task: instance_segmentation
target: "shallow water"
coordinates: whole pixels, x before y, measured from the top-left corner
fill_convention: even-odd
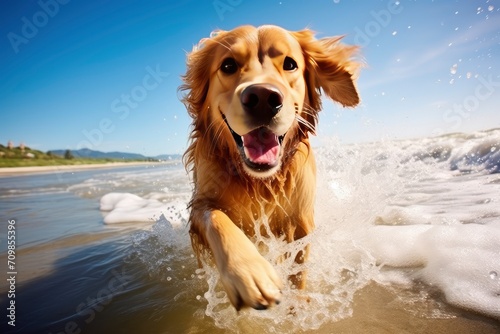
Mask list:
[[[285,286],[282,304],[267,311],[243,310],[238,314],[229,304],[212,268],[199,269],[189,243],[186,206],[191,190],[188,177],[179,163],[66,173],[0,178],[0,209],[2,213],[1,262],[6,263],[6,227],[8,219],[15,219],[17,229],[16,328],[1,323],[8,332],[29,333],[111,333],[255,333],[309,332],[328,333],[497,333],[500,329],[500,177],[499,171],[500,131],[406,141],[344,146],[332,139],[316,150],[318,166],[318,183],[315,232],[302,241],[311,243],[311,258],[305,266],[308,272],[308,287],[302,293]],[[300,250],[300,243],[287,245],[278,240],[256,237],[267,246],[263,255],[273,263],[284,251]],[[287,262],[275,263],[278,274],[284,279],[292,269]],[[0,284],[0,303],[3,310],[7,308],[7,283]]]

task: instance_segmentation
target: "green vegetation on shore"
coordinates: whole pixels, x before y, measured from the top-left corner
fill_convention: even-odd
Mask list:
[[[88,158],[74,157],[69,149],[65,153],[63,157],[52,153],[50,151],[45,153],[41,151],[31,149],[28,147],[18,146],[20,147],[7,147],[0,144],[0,168],[5,167],[21,167],[44,166],[76,165],[93,164],[100,164],[118,162],[128,162],[153,161],[149,159],[122,159],[100,158]]]

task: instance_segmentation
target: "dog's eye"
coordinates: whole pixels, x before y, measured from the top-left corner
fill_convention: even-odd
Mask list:
[[[294,59],[290,58],[291,57],[286,57],[283,64],[283,69],[286,71],[292,71],[298,68],[297,64]]]
[[[225,58],[220,67],[220,70],[225,73],[228,74],[233,74],[238,70],[238,66],[234,58]]]

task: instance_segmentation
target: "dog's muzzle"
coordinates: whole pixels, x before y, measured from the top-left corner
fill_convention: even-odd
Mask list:
[[[278,135],[273,132],[270,125],[273,121],[274,117],[279,113],[283,105],[284,96],[276,86],[264,83],[266,84],[254,84],[247,87],[243,90],[240,96],[240,100],[242,107],[254,129],[245,134],[240,135],[233,130],[222,112],[223,118],[229,128],[246,166],[256,173],[263,172],[267,172],[279,166],[282,153],[282,143],[285,135]]]

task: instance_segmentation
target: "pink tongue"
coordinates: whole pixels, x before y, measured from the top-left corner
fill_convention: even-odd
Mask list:
[[[273,133],[267,129],[263,128],[259,128],[250,132],[242,137],[245,154],[250,161],[257,164],[275,165],[277,163],[280,147],[278,137]]]

